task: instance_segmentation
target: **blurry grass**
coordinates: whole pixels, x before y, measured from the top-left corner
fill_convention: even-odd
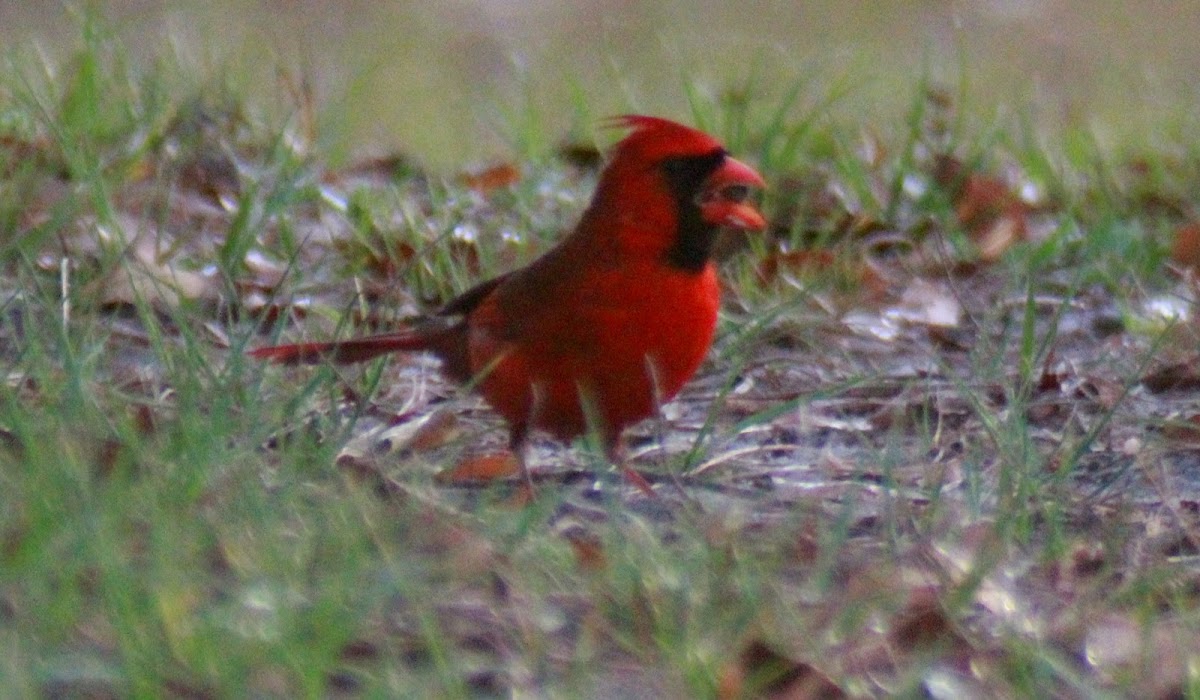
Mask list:
[[[85,17],[79,53],[63,68],[14,54],[0,106],[5,139],[36,145],[39,158],[6,163],[0,210],[5,232],[1,355],[7,380],[0,398],[0,696],[396,695],[427,687],[431,696],[489,696],[513,682],[586,697],[598,686],[697,697],[717,695],[742,646],[760,636],[792,642],[794,654],[824,664],[854,692],[882,692],[839,655],[857,637],[910,604],[897,574],[921,542],[979,521],[989,528],[988,544],[938,599],[948,618],[968,628],[975,594],[1012,561],[1054,562],[1079,534],[1065,527],[1075,506],[1065,485],[1076,464],[1046,469],[1025,413],[1057,336],[1063,305],[1046,315],[1036,300],[1048,287],[1067,300],[1085,286],[1100,285],[1119,302],[1157,285],[1172,217],[1150,213],[1123,183],[1118,162],[1084,133],[1068,134],[1052,149],[1026,123],[952,124],[939,146],[980,164],[1011,162],[1065,207],[1063,221],[1047,240],[1018,248],[1002,263],[1020,307],[975,319],[983,327],[1001,329],[958,380],[989,441],[964,446],[965,515],[931,476],[922,513],[901,496],[913,438],[922,451],[938,448],[938,427],[927,422],[861,438],[859,448],[875,458],[850,470],[849,485],[877,482],[888,505],[880,522],[860,522],[853,487],[832,503],[774,510],[766,524],[737,509],[696,515],[682,508],[668,538],[651,517],[623,514],[620,502],[605,503],[612,517],[589,524],[603,561],[590,568],[570,541],[546,524],[562,505],[554,492],[525,510],[488,495],[464,513],[419,474],[400,477],[412,490],[388,499],[333,466],[356,416],[335,409],[310,416],[311,398],[338,407],[341,387],[326,372],[290,375],[249,364],[240,352],[258,330],[231,305],[214,310],[189,300],[166,309],[143,296],[123,312],[104,309],[89,293],[95,281],[128,264],[121,194],[189,114],[217,128],[216,142],[198,136],[192,148],[237,147],[252,166],[218,245],[192,265],[215,264],[230,298],[264,227],[274,226],[290,284],[304,288],[311,271],[297,266],[307,242],[302,220],[324,206],[346,216],[364,254],[339,270],[347,290],[371,261],[394,255],[420,300],[443,299],[546,248],[587,199],[588,176],[568,179],[551,154],[556,138],[533,107],[518,106],[508,121],[523,179],[485,205],[494,217],[472,233],[478,260],[446,252],[480,204],[461,182],[409,173],[383,194],[357,193],[340,209],[322,198],[319,163],[296,147],[294,122],[256,122],[218,85],[181,97],[165,86],[184,82],[166,62],[144,73],[131,67],[100,25]],[[758,75],[714,102],[687,85],[694,122],[722,134],[736,154],[755,154],[772,183],[818,162],[865,217],[890,224],[930,220],[961,238],[946,196],[906,197],[904,188],[929,147],[929,85],[916,84],[910,112],[877,136],[830,116],[829,107],[854,85],[795,82],[776,100],[760,100]],[[713,368],[723,379],[684,466],[693,468],[720,441],[877,378],[868,372],[752,413],[731,425],[719,419],[748,364],[781,330],[800,335],[799,351],[775,361],[780,368],[819,354],[849,360],[849,352],[820,345],[838,321],[825,299],[839,290],[825,275],[764,285],[756,271],[765,243],[726,264],[737,293],[724,316]],[[988,685],[1029,697],[1066,686],[1087,693],[1102,686],[1033,638],[1013,629],[997,644],[1009,654]],[[1138,571],[1116,591],[1089,594],[1097,608],[1116,603],[1150,616],[1166,607],[1191,609],[1177,570],[1162,565]],[[1150,188],[1184,201],[1196,174],[1170,157],[1149,151]],[[95,241],[97,261],[72,268],[66,325],[54,255],[69,255],[76,237]],[[895,680],[895,694],[920,693],[936,656]],[[48,181],[65,190],[32,226],[25,217]],[[855,155],[865,137],[894,148],[873,162]],[[1117,524],[1100,531],[1113,553],[1130,546]],[[381,365],[360,379],[366,398],[383,390]],[[426,192],[430,211],[407,208],[406,186]],[[351,299],[326,322],[346,327],[357,304]],[[989,383],[1005,388],[1002,411],[984,393]],[[212,322],[229,334],[231,348],[211,341]],[[122,336],[121,320],[145,332],[136,342]],[[154,182],[161,200],[173,195],[166,175]],[[609,662],[631,675],[627,681],[609,679]],[[397,240],[417,248],[412,257],[397,256]],[[800,224],[780,235],[800,246]],[[574,107],[582,122],[594,117],[582,101]],[[1046,280],[1067,267],[1067,283]]]

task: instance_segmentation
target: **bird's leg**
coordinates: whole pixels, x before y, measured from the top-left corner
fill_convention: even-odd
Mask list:
[[[520,474],[524,482],[530,498],[535,494],[534,486],[531,474],[526,460],[527,446],[527,440],[529,433],[529,426],[537,425],[538,417],[545,403],[544,399],[545,395],[543,386],[536,382],[530,384],[530,401],[526,421],[522,423],[512,423],[510,430],[510,447],[517,462]]]
[[[578,397],[588,430],[587,435],[590,445],[599,447],[608,466],[616,466],[625,478],[644,493],[652,497],[657,497],[650,483],[640,474],[628,466],[623,447],[620,428],[614,429],[605,423],[595,393],[582,383],[578,388]]]
[[[652,484],[640,473],[629,466],[622,443],[619,435],[606,435],[604,441],[604,453],[608,461],[619,469],[624,478],[646,495],[653,498],[659,498],[658,494],[654,492]]]
[[[652,399],[654,408],[653,421],[655,428],[655,436],[659,445],[662,456],[662,463],[673,485],[685,500],[690,499],[683,485],[675,471],[668,462],[668,457],[666,447],[666,426],[662,408],[663,402],[660,375],[657,365],[652,356],[646,355],[644,359],[647,375],[650,381]]]
[[[526,460],[528,430],[526,425],[512,425],[510,432],[510,449],[514,456],[519,472],[530,497],[534,494],[534,484]]]

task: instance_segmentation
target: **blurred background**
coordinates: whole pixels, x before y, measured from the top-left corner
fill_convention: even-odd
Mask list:
[[[556,140],[569,134],[591,140],[597,117],[635,110],[688,119],[689,92],[718,99],[738,99],[769,112],[790,89],[802,90],[797,112],[816,108],[831,94],[840,94],[829,115],[882,131],[904,128],[904,114],[924,77],[947,87],[971,113],[986,121],[1011,115],[1032,118],[1042,129],[1089,125],[1103,139],[1162,138],[1191,124],[1200,85],[1200,3],[1169,0],[943,0],[673,1],[649,3],[626,0],[448,0],[436,2],[382,2],[375,0],[115,0],[95,5],[135,61],[152,61],[168,54],[188,72],[237,82],[264,109],[295,110],[282,85],[309,81],[322,148],[335,160],[399,149],[441,169],[511,155],[517,141]],[[61,65],[80,44],[78,5],[0,0],[0,42],[7,50],[38,51]]]

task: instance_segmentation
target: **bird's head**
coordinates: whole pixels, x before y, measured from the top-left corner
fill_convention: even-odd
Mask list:
[[[720,229],[763,230],[767,222],[750,197],[754,191],[765,187],[765,181],[753,168],[731,157],[720,142],[704,132],[665,119],[647,116],[631,115],[614,118],[609,124],[633,130],[613,148],[591,208],[616,214],[622,223],[619,233],[625,246],[664,254],[671,265],[688,270],[701,270],[709,261],[713,242]]]

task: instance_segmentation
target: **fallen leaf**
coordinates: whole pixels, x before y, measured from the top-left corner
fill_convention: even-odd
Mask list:
[[[445,410],[435,410],[419,421],[415,429],[408,438],[406,446],[409,451],[418,453],[432,450],[446,445],[452,442],[462,435],[462,429],[456,413]]]
[[[455,238],[450,241],[448,248],[449,252],[457,264],[461,264],[468,274],[472,276],[478,276],[481,271],[480,257],[477,245],[473,240],[466,240]]]
[[[29,140],[10,134],[0,135],[0,176],[10,177],[20,168],[27,168],[32,171],[40,171],[49,170],[63,177],[67,175],[67,166],[61,162],[61,157],[55,153],[52,142],[48,137],[42,136]]]
[[[209,300],[215,302],[220,298],[220,286],[215,275],[181,269],[159,258],[154,242],[150,235],[140,235],[131,246],[123,264],[113,266],[111,270],[88,287],[87,293],[97,299],[104,307],[130,306],[143,302],[162,312],[177,308],[183,301]]]
[[[197,192],[226,211],[235,211],[242,191],[237,165],[232,158],[220,151],[206,150],[180,166],[178,176],[180,186]]]
[[[389,417],[389,423],[366,431],[356,436],[342,448],[338,456],[339,461],[343,456],[353,458],[368,456],[393,455],[403,458],[414,453],[424,452],[448,444],[461,435],[460,423],[454,413],[446,410],[432,410],[409,420],[399,417]]]
[[[559,533],[570,546],[574,552],[580,569],[586,571],[597,571],[606,569],[608,562],[603,543],[597,535],[576,522],[569,522],[559,527]]]
[[[516,456],[511,452],[501,452],[481,455],[471,455],[461,460],[452,467],[436,474],[434,478],[437,483],[444,484],[455,484],[493,481],[513,476],[519,473],[519,466]]]
[[[956,218],[979,249],[980,259],[986,262],[993,262],[1015,243],[1025,239],[1028,233],[1028,219],[1031,209],[1004,181],[997,177],[977,172],[967,172],[967,165],[953,156],[941,155],[935,160],[933,180],[950,191]]]
[[[936,589],[927,586],[914,589],[906,606],[894,619],[890,635],[891,641],[902,650],[910,652],[928,648],[935,645],[949,644],[955,647],[964,647],[968,645],[958,632],[942,606]]]
[[[248,272],[252,275],[253,285],[259,289],[266,290],[274,290],[282,283],[289,270],[289,265],[270,257],[261,250],[255,248],[247,252],[243,260],[243,264]]]
[[[761,640],[752,640],[745,647],[734,662],[729,663],[720,671],[716,695],[721,700],[751,697],[772,698],[795,700],[824,699],[831,700],[848,697],[846,692],[828,677],[811,664],[792,659],[780,653]]]
[[[306,298],[294,299],[287,303],[282,303],[256,290],[252,290],[243,295],[241,309],[251,317],[259,321],[264,328],[272,328],[284,315],[296,320],[307,318],[313,301]]]
[[[1154,393],[1160,393],[1170,391],[1194,391],[1200,388],[1200,373],[1196,370],[1195,361],[1177,363],[1162,367],[1147,374],[1141,378],[1141,384],[1148,390]]]
[[[1200,274],[1200,222],[1188,222],[1175,230],[1171,251],[1171,260],[1178,265],[1189,270],[1194,274]]]
[[[598,170],[603,163],[603,153],[593,144],[571,142],[561,145],[557,150],[557,156],[567,163],[582,170]]]
[[[1190,414],[1167,421],[1162,425],[1161,433],[1164,437],[1177,442],[1189,445],[1200,444],[1200,414]]]
[[[396,278],[420,253],[410,242],[393,238],[376,229],[362,235],[334,241],[334,248],[352,261],[359,263],[369,270],[382,278],[390,280]]]
[[[347,642],[342,648],[338,656],[344,660],[371,660],[379,657],[381,653],[380,645],[373,641],[360,638]]]
[[[334,182],[340,180],[365,180],[386,183],[399,178],[420,173],[420,169],[412,157],[402,153],[392,153],[384,155],[371,157],[356,162],[338,171],[326,174],[324,180],[328,182]]]
[[[951,328],[959,325],[963,311],[958,299],[950,289],[944,285],[917,277],[903,291],[898,304],[884,312],[888,318],[914,324]]]
[[[459,178],[460,182],[467,187],[483,194],[489,193],[495,190],[514,185],[521,180],[521,174],[519,168],[511,163],[501,163],[479,171],[463,173]]]
[[[980,225],[973,227],[972,231],[975,242],[979,249],[981,259],[986,262],[993,262],[999,259],[1008,248],[1027,237],[1027,232],[1025,215],[1020,207],[1014,207]]]

